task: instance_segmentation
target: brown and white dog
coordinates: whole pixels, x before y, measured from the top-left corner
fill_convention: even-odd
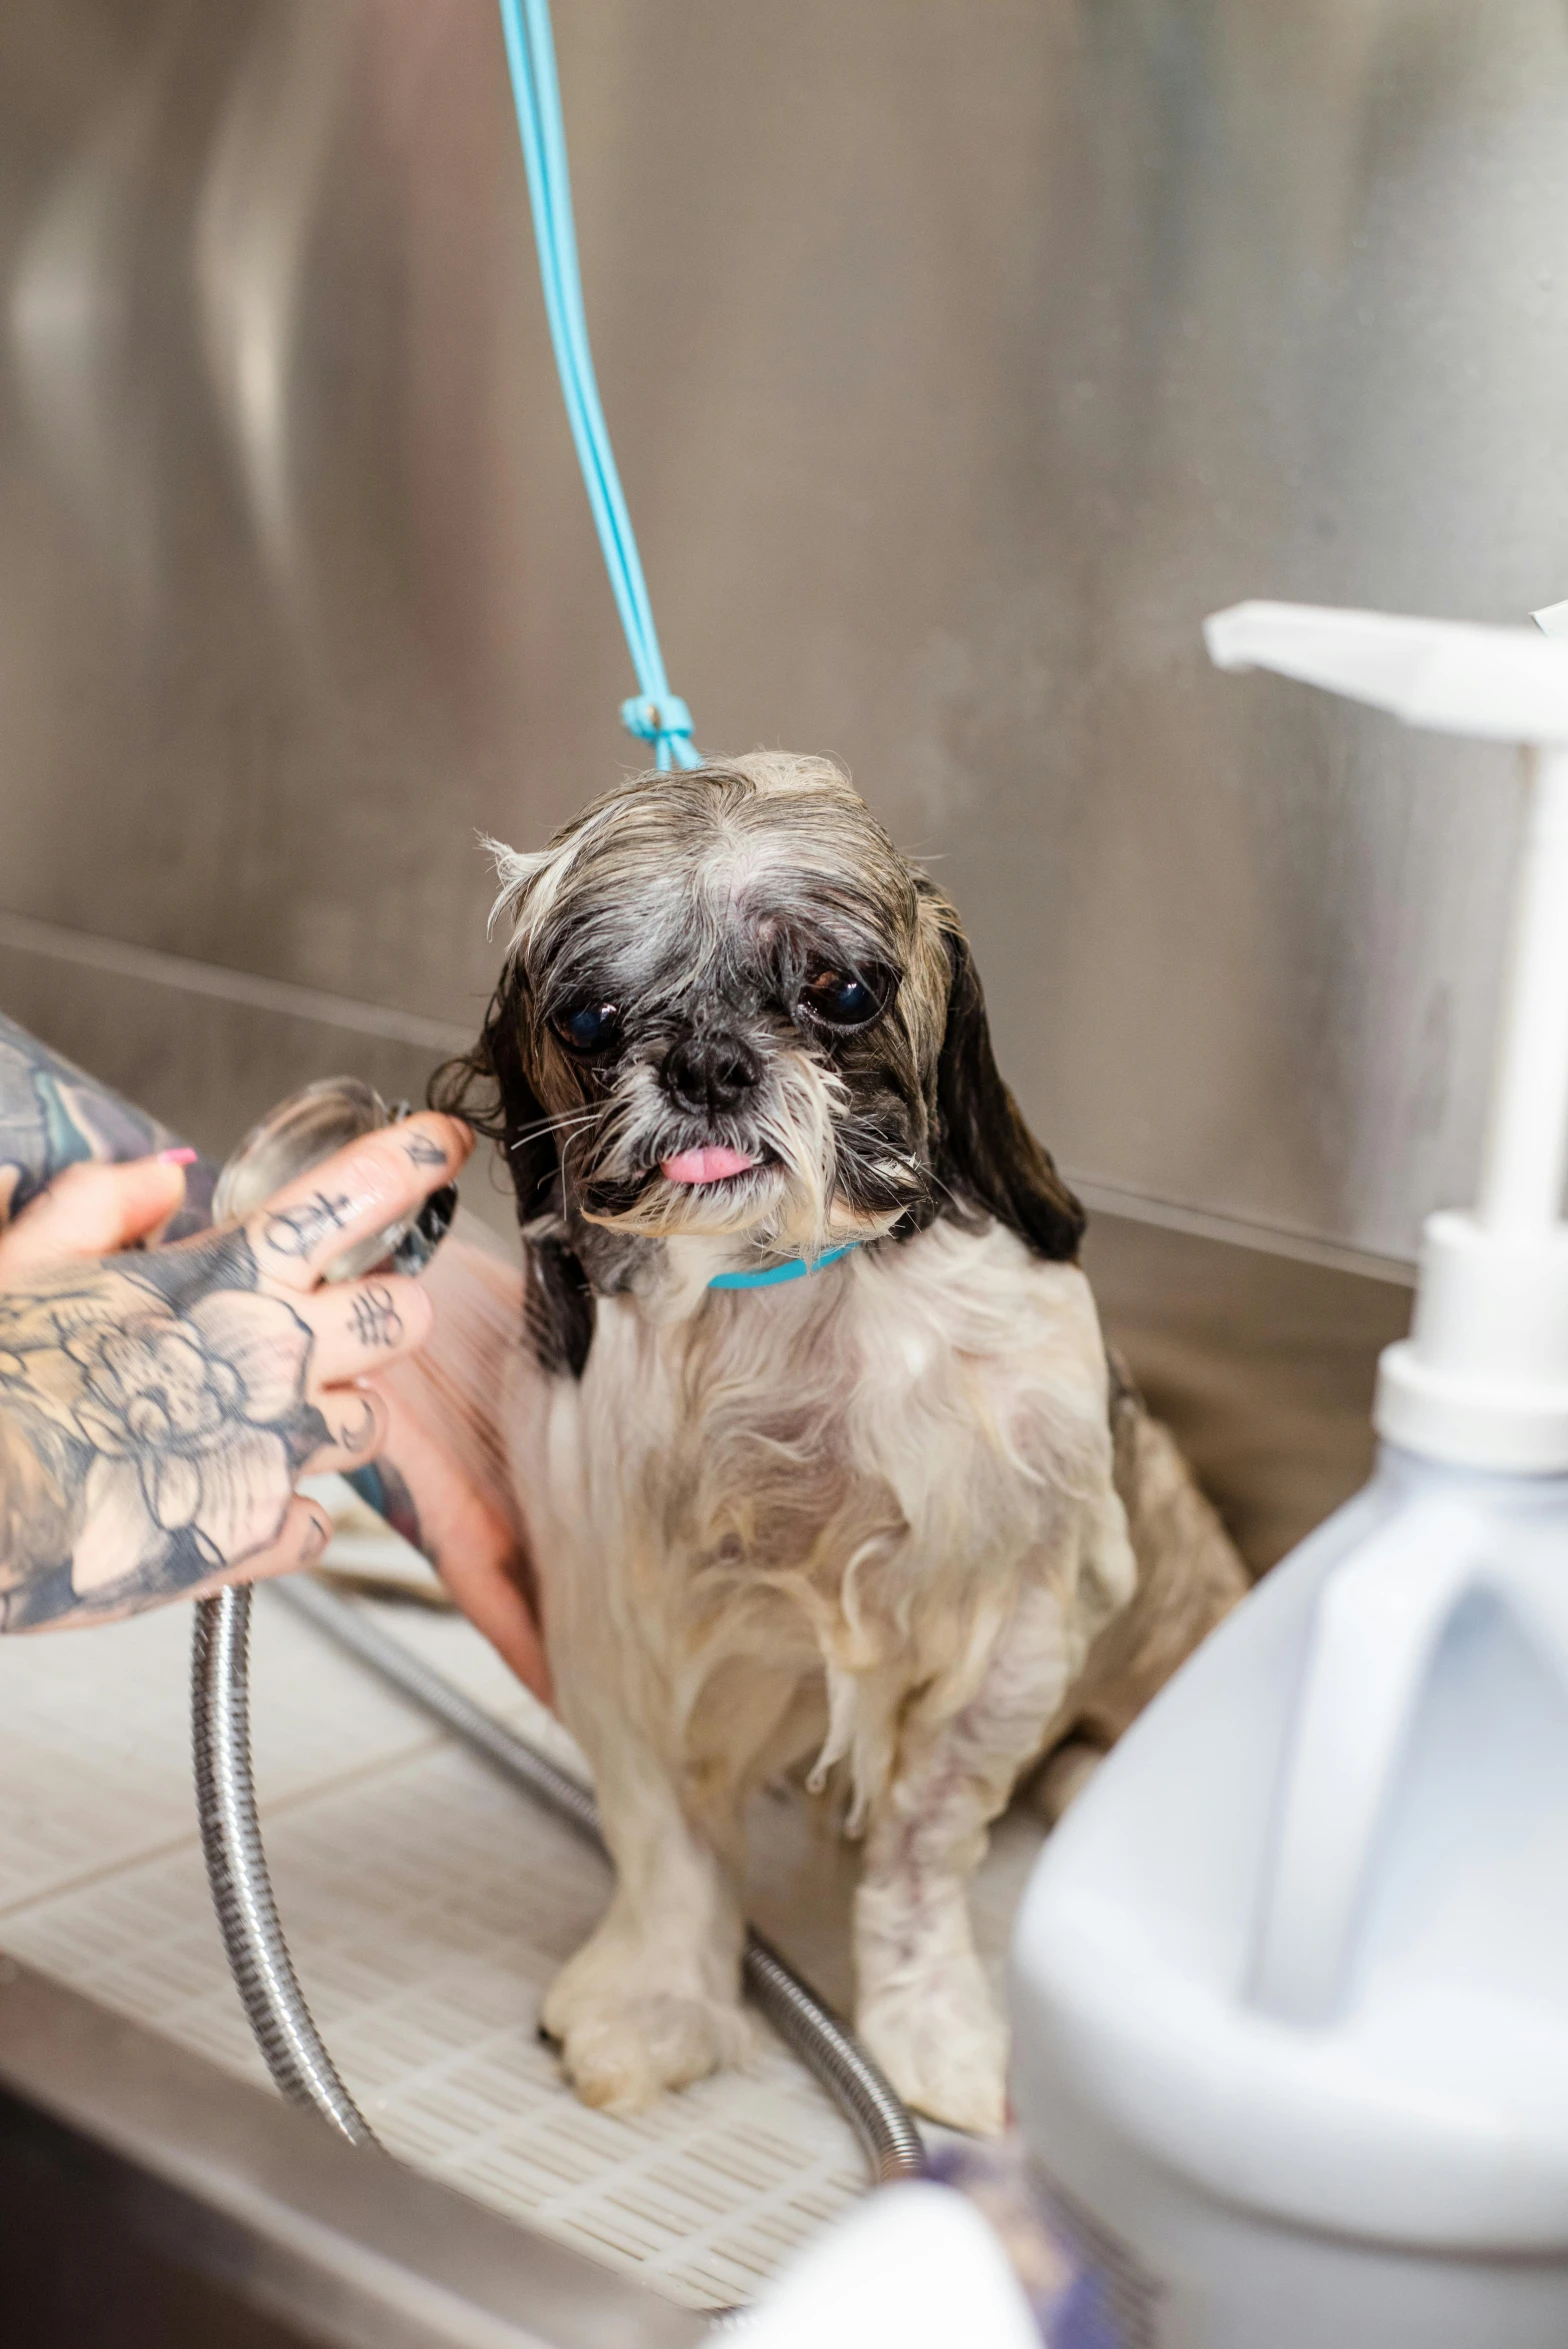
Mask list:
[[[996,1073],[978,979],[955,910],[895,848],[838,768],[820,760],[762,753],[612,790],[537,855],[496,848],[511,945],[479,1047],[437,1090],[505,1145],[528,1251],[527,1337],[509,1410],[516,1491],[537,1573],[561,1713],[591,1760],[618,1882],[606,1917],[552,1986],[543,2017],[583,2098],[623,2114],[748,2052],[737,1884],[747,1799],[773,1773],[814,1756],[811,1784],[837,1774],[865,1849],[854,1919],[859,2031],[906,2100],[943,2122],[990,2131],[1004,2119],[1005,2031],[973,1951],[965,1884],[1017,1779],[1047,1756],[1048,1806],[1058,1808],[1102,1749],[1246,1585],[1242,1567],[1168,1436],[1112,1374],[1078,1251],[1085,1218]],[[786,1275],[757,1287],[712,1284],[758,1271]]]

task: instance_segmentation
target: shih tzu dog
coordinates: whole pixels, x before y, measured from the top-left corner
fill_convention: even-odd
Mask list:
[[[1078,1252],[1085,1217],[996,1072],[978,978],[955,909],[898,852],[838,768],[822,760],[762,753],[612,790],[537,855],[496,849],[511,945],[479,1046],[436,1090],[504,1145],[527,1247],[527,1328],[508,1411],[513,1466],[562,1714],[590,1758],[618,1881],[607,1915],[551,1988],[543,2018],[582,2097],[621,2114],[748,2053],[737,1886],[747,1800],[774,1773],[809,1759],[811,1786],[839,1783],[865,1852],[854,1917],[859,2032],[907,2101],[942,2122],[988,2131],[1003,2123],[1005,2034],[973,1949],[965,1885],[1017,1780],[1044,1760],[1049,1810],[1245,1586],[1241,1565],[1168,1436],[1111,1370]]]

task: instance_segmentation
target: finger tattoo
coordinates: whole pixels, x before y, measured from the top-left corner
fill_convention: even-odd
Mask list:
[[[352,1317],[354,1333],[365,1348],[391,1348],[400,1343],[403,1335],[403,1324],[390,1291],[381,1285],[361,1289],[356,1293]]]
[[[328,1232],[341,1229],[354,1212],[354,1201],[346,1194],[331,1195],[319,1190],[309,1200],[290,1210],[268,1214],[265,1219],[263,1233],[264,1244],[276,1254],[301,1262],[310,1256]]]
[[[376,1432],[376,1412],[369,1399],[361,1398],[361,1415],[356,1425],[342,1427],[334,1439],[335,1448],[347,1454],[361,1455],[371,1446]]]

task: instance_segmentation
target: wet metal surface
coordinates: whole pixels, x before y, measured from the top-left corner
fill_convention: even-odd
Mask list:
[[[1276,682],[1211,676],[1196,633],[1204,611],[1255,592],[1512,619],[1568,590],[1567,18],[1554,0],[987,0],[578,0],[558,25],[591,327],[673,680],[714,749],[768,741],[836,751],[964,907],[988,981],[1004,1066],[1066,1165],[1140,1196],[1406,1254],[1421,1210],[1468,1187],[1516,791],[1506,758],[1413,735]],[[0,19],[0,910],[467,1030],[492,976],[476,828],[533,844],[632,757],[613,720],[629,679],[548,359],[493,0],[13,0]],[[106,984],[14,946],[0,960],[5,1004],[214,1144],[232,1141],[269,1099],[342,1065],[403,1091],[434,1056],[280,1013]]]
[[[1150,1404],[1173,1427],[1254,1573],[1271,1566],[1364,1482],[1372,1463],[1371,1409],[1377,1354],[1407,1330],[1413,1292],[1406,1286],[1103,1215],[1092,1218],[1085,1257],[1109,1338],[1123,1350]]]

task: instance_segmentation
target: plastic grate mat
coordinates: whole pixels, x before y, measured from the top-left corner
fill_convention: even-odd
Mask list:
[[[256,1774],[275,1888],[298,1974],[341,2072],[385,2144],[409,2163],[693,2306],[748,2300],[783,2258],[865,2189],[860,2149],[832,2105],[775,2040],[752,2072],[706,2081],[628,2123],[585,2109],[565,2087],[535,2029],[538,2004],[555,1970],[590,1929],[605,1900],[609,1874],[602,1860],[261,1589],[253,1611],[252,1708]],[[189,1612],[176,1607],[98,1631],[0,1642],[0,1942],[17,1956],[246,2078],[266,2080],[223,1958],[201,1863],[188,1751]],[[848,2003],[847,1908],[855,1861],[810,1803],[788,1791],[761,1800],[753,1832],[752,1914],[833,2002]],[[377,1610],[391,1629],[501,1718],[562,1756],[571,1744],[462,1620],[404,1606]],[[974,1899],[980,1939],[999,1977],[1013,1907],[1040,1838],[1034,1822],[1014,1815],[1000,1826]],[[423,1568],[361,1534],[341,1544],[351,1564]]]

